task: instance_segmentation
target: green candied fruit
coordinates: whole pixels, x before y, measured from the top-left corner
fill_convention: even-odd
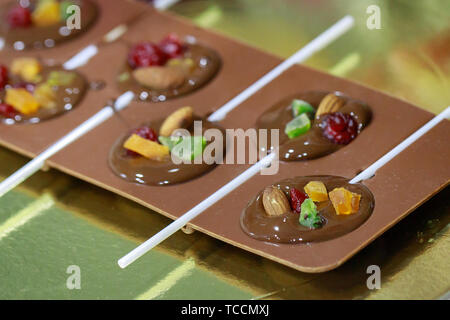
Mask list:
[[[295,138],[299,136],[308,132],[311,127],[311,121],[305,112],[289,122],[286,126],[285,128],[285,132],[288,136],[291,139]]]
[[[319,228],[322,224],[322,220],[319,214],[318,215],[317,207],[313,201],[313,200],[308,198],[302,203],[301,208],[299,223],[303,226],[313,229]]]
[[[178,137],[170,136],[172,137],[159,136],[158,139],[161,144],[168,147],[170,151],[171,150],[182,140],[182,137]]]
[[[293,115],[294,118],[304,113],[314,115],[315,113],[315,109],[307,102],[303,100],[295,99],[294,99],[291,104],[292,111]]]
[[[191,137],[184,137],[175,145],[171,151],[176,156],[184,161],[192,161],[197,157],[202,154],[206,146],[206,139],[202,136],[195,136]]]
[[[47,79],[47,83],[52,86],[66,86],[70,85],[73,81],[76,75],[72,72],[62,71],[52,71],[49,75]]]
[[[72,15],[75,13],[73,12],[68,12],[68,8],[72,5],[74,5],[75,4],[71,1],[62,1],[60,4],[60,12],[62,19],[66,20],[67,19]]]

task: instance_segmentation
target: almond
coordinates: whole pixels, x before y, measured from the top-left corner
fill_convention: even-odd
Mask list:
[[[263,197],[262,199],[264,208],[268,216],[275,217],[280,216],[291,211],[290,205],[288,200],[286,196],[283,191],[274,186],[270,186],[265,189],[263,193]]]
[[[161,125],[159,134],[166,137],[171,136],[174,131],[181,128],[185,128],[189,127],[192,123],[193,119],[193,111],[192,107],[186,106],[188,107],[183,107],[174,112],[166,118],[162,125]]]
[[[160,90],[164,90],[176,88],[180,86],[184,83],[185,79],[185,74],[181,68],[170,67],[160,66],[153,66],[151,67],[139,68],[133,71],[132,75],[137,82],[141,85],[148,88],[153,89]]]
[[[345,102],[346,101],[342,98],[333,93],[330,93],[323,98],[317,110],[316,114],[316,118],[324,114],[336,112],[344,106]]]

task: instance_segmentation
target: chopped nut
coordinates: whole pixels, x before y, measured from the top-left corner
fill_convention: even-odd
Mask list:
[[[5,102],[10,105],[16,110],[23,114],[28,115],[34,113],[39,109],[39,105],[38,101],[34,98],[32,94],[25,89],[19,88],[17,89],[6,89],[6,95]]]
[[[38,60],[34,58],[17,58],[13,60],[11,67],[11,72],[16,75],[20,76],[24,80],[30,82],[35,82],[38,80],[38,76],[42,69],[42,67]]]
[[[139,68],[134,70],[132,74],[135,80],[141,85],[152,89],[161,90],[171,89],[176,88],[182,85],[185,80],[185,76],[184,72],[181,68],[177,67],[153,66],[149,67]]]
[[[360,203],[361,195],[351,192],[344,188],[336,188],[329,193],[330,199],[336,211],[336,215],[347,215],[352,214],[358,212]]]
[[[291,211],[289,202],[286,196],[283,191],[274,186],[270,186],[265,189],[263,193],[263,197],[262,200],[265,211],[268,216],[274,217],[282,215]]]
[[[129,150],[137,153],[149,159],[160,161],[164,159],[165,157],[169,155],[169,147],[161,145],[153,141],[143,138],[136,134],[133,134],[124,142],[123,147]]]
[[[328,200],[328,195],[326,187],[323,182],[319,181],[310,181],[304,188],[305,191],[312,200],[316,202],[320,202]]]
[[[329,94],[323,98],[317,110],[316,114],[316,118],[324,114],[336,112],[340,110],[344,105],[345,104],[345,100],[333,93]]]
[[[192,123],[193,119],[193,111],[192,107],[186,106],[188,107],[183,107],[174,112],[166,118],[162,125],[161,125],[159,134],[162,136],[170,136],[176,130],[181,128],[185,128],[189,127]]]

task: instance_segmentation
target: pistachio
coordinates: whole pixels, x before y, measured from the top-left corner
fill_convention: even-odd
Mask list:
[[[265,189],[263,193],[263,199],[262,197],[263,205],[267,215],[273,217],[279,216],[291,211],[290,205],[288,200],[286,196],[283,191],[276,187],[270,186]]]
[[[159,135],[168,137],[176,130],[181,128],[185,128],[189,127],[192,123],[193,119],[193,111],[192,107],[186,106],[188,107],[183,107],[177,110],[168,116],[163,123],[160,128]]]
[[[323,98],[317,110],[316,114],[316,118],[324,114],[336,112],[344,106],[345,102],[345,100],[333,93],[329,94]]]
[[[180,68],[160,66],[154,66],[150,67],[147,67],[135,69],[132,74],[134,78],[140,85],[153,89],[160,90],[164,90],[176,88],[182,85],[185,80],[185,76],[184,72]]]

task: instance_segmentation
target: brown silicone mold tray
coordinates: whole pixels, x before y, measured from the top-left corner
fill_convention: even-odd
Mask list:
[[[322,272],[336,268],[417,207],[448,184],[450,175],[448,138],[450,134],[450,123],[444,121],[385,166],[371,179],[364,182],[375,196],[375,209],[371,217],[359,228],[343,237],[320,243],[289,245],[260,242],[245,235],[240,229],[239,220],[242,211],[255,194],[269,184],[298,175],[336,175],[352,178],[434,116],[408,103],[354,83],[301,66],[296,65],[229,114],[220,124],[227,128],[253,128],[258,116],[282,98],[295,93],[310,90],[341,91],[352,97],[367,102],[373,111],[372,122],[355,141],[333,154],[316,160],[290,163],[280,163],[279,174],[272,176],[256,176],[214,205],[192,222],[192,227],[213,237],[299,270],[307,272]],[[119,68],[125,59],[127,43],[145,39],[160,39],[169,32],[196,36],[199,41],[215,49],[222,58],[223,66],[216,78],[203,88],[184,97],[160,103],[133,102],[129,107],[81,138],[49,160],[50,166],[133,200],[174,220],[245,170],[250,165],[220,165],[210,172],[196,179],[177,185],[158,187],[133,184],[119,178],[108,168],[107,159],[111,146],[122,133],[148,119],[163,118],[181,106],[190,105],[198,115],[206,115],[233,97],[282,60],[219,35],[202,30],[174,17],[148,9],[145,16],[132,26],[122,42],[102,48],[96,67],[108,83],[112,83],[116,75],[112,69]],[[28,142],[31,127],[20,129],[0,126],[0,143],[30,155],[34,154],[69,129],[68,123],[74,124],[84,120],[87,114],[72,112],[55,120],[51,126],[45,122],[38,125],[43,142],[38,149]],[[103,55],[109,55],[109,60],[102,59]],[[87,75],[93,72],[86,66]],[[108,94],[115,91],[110,87]]]

